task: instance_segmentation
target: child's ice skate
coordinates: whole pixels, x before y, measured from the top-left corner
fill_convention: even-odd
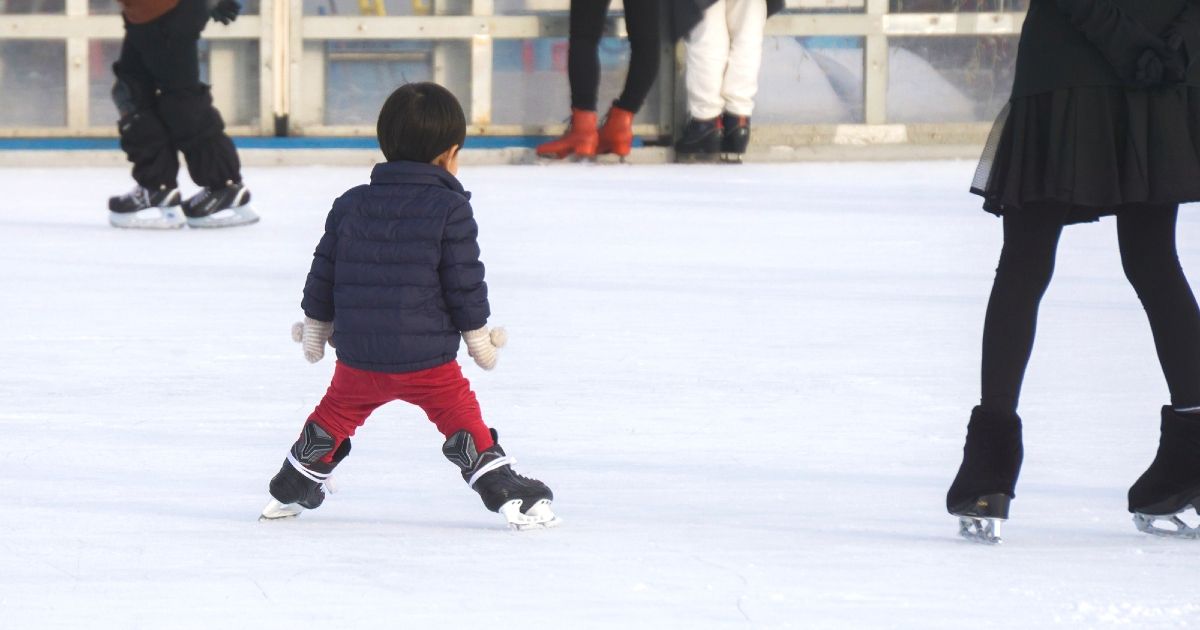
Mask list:
[[[474,440],[470,433],[464,430],[454,434],[443,445],[443,454],[462,471],[462,476],[471,488],[480,494],[486,508],[503,515],[511,528],[518,530],[555,527],[561,522],[551,510],[553,495],[550,489],[540,481],[516,474],[510,466],[516,462],[515,458],[507,456],[498,443],[498,435],[494,428],[491,432],[495,444],[481,453],[476,452]]]
[[[349,454],[351,446],[349,438],[343,440],[334,453],[330,463],[321,460],[333,450],[334,438],[315,422],[309,421],[304,427],[302,435],[293,446],[279,471],[270,482],[269,489],[272,499],[262,511],[259,520],[277,520],[296,517],[305,509],[315,509],[325,501],[325,491],[334,492],[331,476],[333,469]]]
[[[1015,414],[994,414],[977,407],[973,411],[964,448],[964,457],[956,477],[947,495],[947,510],[959,518],[959,534],[972,542],[995,544],[1000,543],[999,524],[1008,518],[1010,503],[1015,496],[1015,486],[1023,458],[1020,418]]]
[[[180,194],[177,188],[160,187],[153,190],[137,185],[130,191],[122,195],[110,197],[108,201],[110,223],[113,227],[143,229],[173,229],[182,228],[186,223],[186,219],[180,208]]]
[[[1129,490],[1129,510],[1133,513],[1135,525],[1140,531],[1157,536],[1200,540],[1200,524],[1189,524],[1180,516],[1194,509],[1200,516],[1200,418],[1176,412],[1171,406],[1163,406],[1162,412],[1160,444],[1154,461]]]
[[[253,224],[259,221],[259,217],[250,206],[250,193],[243,183],[228,182],[222,187],[205,187],[182,204],[187,224],[194,228],[214,228],[229,227]]]

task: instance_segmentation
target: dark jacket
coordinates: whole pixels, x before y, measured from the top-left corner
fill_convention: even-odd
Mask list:
[[[391,373],[418,371],[444,364],[457,357],[461,332],[484,327],[490,314],[476,227],[468,194],[454,176],[438,166],[413,162],[390,162],[374,166],[370,184],[351,189],[336,200],[326,222],[325,233],[318,244],[304,290],[302,309],[309,318],[334,322],[333,339],[339,361],[354,368]]]
[[[702,19],[705,11],[714,4],[717,0],[670,0],[671,25],[672,41],[677,41],[687,36]],[[765,0],[768,6],[768,16],[773,15],[784,9],[784,0]]]
[[[1143,87],[1134,78],[1141,57],[1147,49],[1147,37],[1164,42],[1170,33],[1177,33],[1183,46],[1177,53],[1187,69],[1185,83],[1200,86],[1200,64],[1193,63],[1193,57],[1200,57],[1200,0],[1032,0],[1020,40],[1013,94],[1014,98],[1066,88],[1084,86],[1110,86]]]

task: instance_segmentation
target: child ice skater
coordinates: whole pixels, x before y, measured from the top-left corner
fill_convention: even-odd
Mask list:
[[[984,208],[1003,217],[1004,242],[984,323],[981,403],[971,414],[961,466],[947,496],[947,510],[960,518],[960,533],[973,540],[996,543],[995,522],[1007,519],[1023,457],[1022,426],[1017,411],[1019,393],[1033,345],[1039,303],[1051,279],[1059,237],[1064,225],[1116,214],[1119,251],[1126,275],[1145,309],[1172,401],[1161,409],[1161,438],[1156,458],[1128,492],[1128,506],[1139,529],[1154,534],[1200,538],[1200,529],[1190,527],[1178,516],[1190,508],[1200,509],[1200,311],[1176,253],[1175,231],[1179,203],[1200,200],[1200,69],[1194,62],[1200,54],[1200,2],[1190,0],[1032,0],[1020,40],[1012,99],[992,132],[972,190],[985,198]]]
[[[118,124],[121,147],[133,165],[132,174],[136,184],[129,193],[109,198],[110,224],[116,227],[162,229],[184,227],[210,228],[246,225],[259,221],[250,204],[250,193],[242,182],[239,158],[234,144],[224,132],[224,122],[214,106],[208,86],[200,81],[198,39],[209,18],[228,24],[236,18],[241,8],[236,0],[219,0],[210,11],[206,0],[122,0],[125,34],[120,55],[113,68],[116,79],[112,92],[120,117]],[[203,188],[198,193],[181,202],[177,178],[179,169],[178,152],[183,152],[192,179]]]
[[[687,102],[690,119],[675,147],[677,157],[682,161],[715,158],[719,153],[730,161],[738,161],[747,150],[750,138],[750,120],[753,110],[762,58],[766,18],[784,8],[783,0],[672,0],[675,38],[685,37]]]
[[[395,399],[419,405],[446,439],[442,450],[491,511],[500,512],[516,528],[551,526],[558,522],[550,508],[554,496],[544,483],[515,474],[495,432],[483,422],[478,402],[457,362],[460,334],[476,364],[492,370],[505,339],[502,329],[488,330],[490,310],[469,194],[456,179],[459,150],[465,139],[466,122],[460,104],[448,90],[433,83],[406,84],[389,95],[377,123],[378,142],[388,162],[374,166],[370,183],[349,190],[334,202],[308,276],[301,305],[306,317],[292,331],[310,363],[322,359],[326,343],[336,347],[338,359],[330,388],[308,419],[268,489],[273,498],[261,514],[264,519],[286,518],[323,504],[325,483],[335,468],[350,453],[350,437],[375,409]]]

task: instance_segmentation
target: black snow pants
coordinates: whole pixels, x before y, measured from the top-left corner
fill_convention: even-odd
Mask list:
[[[143,187],[155,189],[161,186],[176,187],[179,168],[177,153],[183,152],[192,179],[203,187],[219,187],[228,181],[241,182],[240,162],[232,141],[224,132],[224,122],[213,104],[209,87],[200,81],[198,39],[209,18],[206,0],[181,0],[178,5],[160,18],[145,24],[125,23],[125,34],[119,58],[112,68],[117,79],[113,89],[113,98],[119,110],[120,143],[133,167],[133,178]]]
[[[982,408],[999,413],[1014,413],[1034,340],[1039,304],[1053,273],[1056,251],[1068,208],[1060,204],[1033,204],[1017,213],[1004,216],[1004,243],[986,315],[982,359]],[[1168,385],[1173,405],[1179,408],[1200,406],[1200,310],[1179,261],[1175,238],[1178,205],[1140,205],[1121,210],[1117,216],[1119,250],[1124,271],[1147,313],[1158,357]]]
[[[597,109],[600,69],[598,50],[611,0],[571,0],[570,9],[568,72],[573,108],[593,111]],[[625,18],[631,52],[629,66],[623,91],[616,103],[617,107],[637,113],[642,106],[656,78],[658,70],[658,47],[660,39],[660,0],[630,0],[624,3]]]

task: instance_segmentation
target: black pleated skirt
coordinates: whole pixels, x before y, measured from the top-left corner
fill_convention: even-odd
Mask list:
[[[1101,86],[1071,88],[1014,99],[1005,107],[992,130],[971,189],[984,198],[984,209],[997,215],[1026,211],[1031,203],[1058,202],[1072,206],[1065,223],[1091,222],[1107,215],[1136,210],[1138,204],[1176,204],[1200,200],[1200,89],[1183,86],[1146,91]]]

